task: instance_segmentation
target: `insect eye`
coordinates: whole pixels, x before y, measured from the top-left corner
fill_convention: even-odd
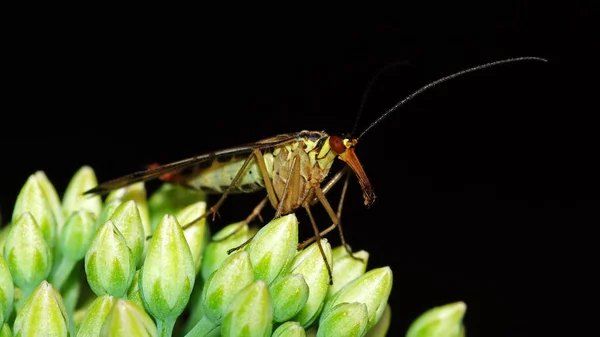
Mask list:
[[[341,138],[336,136],[331,136],[329,139],[329,143],[334,152],[338,154],[343,153],[346,149],[346,148]]]

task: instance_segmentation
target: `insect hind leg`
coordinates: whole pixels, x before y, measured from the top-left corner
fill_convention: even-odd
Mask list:
[[[251,160],[255,155],[253,151],[245,160],[240,169],[232,180],[230,184],[227,189],[223,193],[220,198],[209,210],[186,224],[180,227],[184,230],[190,227],[199,221],[203,219],[212,214],[214,220],[218,210],[228,196],[239,181],[244,173]],[[145,238],[148,240],[152,238],[152,235],[150,235]]]

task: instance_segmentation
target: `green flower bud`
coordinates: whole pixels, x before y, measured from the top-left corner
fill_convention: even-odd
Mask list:
[[[57,226],[53,211],[47,199],[38,176],[34,175],[30,175],[28,179],[22,188],[17,198],[13,212],[12,223],[15,223],[18,218],[24,213],[30,213],[39,227],[47,244],[51,247],[53,247],[55,242]]]
[[[95,217],[93,213],[85,210],[79,210],[81,211],[76,211],[69,216],[64,226],[59,239],[59,245],[64,257],[68,258],[74,261],[78,261],[84,258],[87,251],[93,239],[96,232],[95,221]]]
[[[143,300],[142,300],[139,289],[139,280],[140,270],[136,270],[134,278],[127,293],[127,299],[129,299],[142,308],[144,308]]]
[[[255,273],[255,278],[263,280],[269,284],[274,280],[288,263],[293,259],[297,249],[298,243],[298,221],[294,213],[277,218],[271,221],[257,232],[255,236],[245,249],[249,252],[250,259]]]
[[[116,301],[116,299],[112,296],[106,294],[98,297],[94,300],[86,312],[84,317],[77,329],[77,333],[76,337],[92,337],[99,336],[102,327],[105,321],[112,309]]]
[[[125,295],[130,285],[135,273],[135,262],[132,254],[127,245],[125,238],[112,221],[109,220],[102,226],[98,230],[85,256],[85,269],[87,276],[88,283],[96,295],[100,296],[106,294],[119,298]]]
[[[110,217],[110,219],[124,236],[125,240],[133,255],[136,266],[137,267],[141,266],[145,243],[146,238],[139,208],[134,200],[130,200],[122,203],[118,206]]]
[[[274,322],[284,322],[297,315],[307,302],[309,295],[309,287],[304,279],[303,275],[294,273],[285,275],[274,280],[270,286],[270,290],[273,299],[274,313]]]
[[[385,309],[384,313],[377,323],[368,331],[365,337],[386,337],[389,328],[391,323],[391,308],[389,304],[388,304]],[[460,336],[463,337],[465,336]]]
[[[63,196],[62,205],[63,215],[66,217],[70,216],[73,212],[83,209],[92,213],[95,217],[99,216],[102,205],[102,201],[100,195],[84,195],[83,193],[97,185],[97,178],[92,168],[88,166],[83,166],[77,171],[71,179],[67,187]]]
[[[101,329],[100,336],[104,337],[115,336],[134,336],[138,337],[155,336],[159,335],[155,324],[150,316],[140,307],[131,301],[123,299],[117,299],[113,306]]]
[[[96,228],[98,228],[102,225],[108,221],[115,211],[122,203],[120,200],[113,200],[113,201],[106,203],[105,204],[96,222]]]
[[[155,228],[165,214],[176,214],[187,206],[198,202],[207,200],[206,196],[203,192],[191,190],[179,185],[167,183],[163,183],[150,197],[148,200],[148,204],[150,215],[151,228]],[[184,225],[184,222],[180,221],[180,225]]]
[[[145,186],[143,182],[139,182],[113,191],[108,194],[106,198],[105,203],[110,203],[115,200],[119,200],[122,202],[130,201],[131,200],[135,201],[138,207],[140,215],[142,219],[143,228],[146,235],[150,235],[152,232],[150,225],[148,205],[147,203]]]
[[[8,323],[4,323],[0,329],[0,337],[11,337],[13,336],[12,332]]]
[[[456,302],[429,309],[412,322],[408,330],[406,336],[409,337],[460,337],[464,332],[464,328],[462,322],[466,310],[466,306],[464,302]]]
[[[69,336],[69,328],[68,317],[60,294],[49,282],[43,281],[35,289],[21,310],[18,312],[14,322],[13,331],[15,336]]]
[[[356,257],[362,259],[362,261],[351,257],[343,246],[338,246],[332,250],[332,255],[333,263],[332,269],[333,283],[329,288],[326,298],[327,299],[331,298],[338,290],[351,281],[357,278],[365,273],[369,256],[368,252],[361,250],[352,254]]]
[[[82,209],[71,214],[68,218],[61,231],[61,234],[58,239],[58,250],[54,257],[53,267],[49,281],[58,289],[63,292],[63,284],[71,274],[77,263],[84,258],[96,232],[95,215],[88,211]],[[65,298],[65,306],[70,309],[70,304]],[[77,296],[80,289],[74,288],[74,290]]]
[[[10,223],[0,229],[0,251],[2,251],[4,250],[4,246],[12,225]]]
[[[15,289],[14,288],[13,280],[8,267],[5,261],[3,256],[0,256],[0,324],[1,324],[7,321],[11,313],[13,308],[14,294]]]
[[[52,264],[50,249],[46,242],[40,229],[31,213],[27,212],[21,215],[13,224],[7,238],[4,248],[4,255],[15,285],[22,289],[26,296],[45,279],[47,278],[51,270]]]
[[[219,268],[225,259],[229,257],[228,250],[242,244],[252,237],[253,233],[245,223],[240,229],[239,227],[240,223],[234,223],[224,227],[213,236],[213,241],[206,246],[203,256],[204,256],[201,266],[201,274],[203,279],[206,280],[215,270]]]
[[[204,248],[205,248],[209,238],[209,231],[206,222],[206,217],[184,230],[184,234],[190,248],[194,261],[196,275],[200,270]],[[200,216],[206,212],[206,202],[200,201],[186,207],[179,211],[176,215],[179,224],[183,226],[198,218]]]
[[[62,212],[61,204],[60,199],[56,190],[54,186],[47,177],[43,171],[38,171],[33,174],[38,178],[40,187],[43,191],[47,201],[49,205],[52,210],[57,226],[57,233],[61,233],[60,229],[65,220],[65,218]]]
[[[368,320],[367,306],[363,303],[354,302],[350,303],[341,303],[333,307],[321,317],[319,327],[317,333],[317,337],[336,336],[342,337],[346,336],[350,337],[355,336],[363,336],[367,330]]]
[[[254,281],[254,275],[249,255],[246,251],[237,251],[224,261],[221,267],[214,272],[207,280],[202,293],[202,299],[205,315],[209,317],[213,322],[220,323],[227,307],[238,292],[250,284]]]
[[[280,325],[273,333],[270,337],[306,337],[306,333],[303,327],[297,322],[292,321],[288,321]]]
[[[175,217],[170,215],[165,215],[159,224],[150,242],[146,258],[141,270],[139,287],[142,299],[148,312],[160,320],[176,319],[185,308],[189,300],[195,281],[195,270],[193,258],[182,230]]]
[[[255,336],[271,336],[273,325],[273,311],[271,297],[266,283],[262,280],[256,280],[236,294],[225,313],[221,327],[221,334],[223,337],[234,336],[246,336],[250,337]]]
[[[306,328],[316,319],[319,314],[329,287],[329,276],[325,262],[316,242],[297,253],[292,262],[291,272],[294,273],[302,274],[309,288],[309,297],[306,304],[294,318],[294,320],[300,323]],[[320,241],[328,261],[332,261],[331,246],[325,238]]]
[[[393,278],[391,269],[388,267],[380,267],[369,271],[358,278],[352,281],[340,289],[324,306],[322,318],[327,316],[329,311],[338,304],[346,302],[358,302],[366,304],[369,317],[367,329],[369,329],[377,323],[383,314],[386,308],[388,299],[392,288]]]

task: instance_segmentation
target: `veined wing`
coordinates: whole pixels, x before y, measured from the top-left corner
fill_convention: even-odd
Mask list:
[[[144,170],[139,171],[102,183],[95,187],[83,193],[86,194],[101,194],[139,182],[154,179],[159,177],[166,173],[179,171],[204,162],[214,160],[226,156],[231,156],[241,154],[248,154],[257,149],[261,150],[278,146],[291,142],[296,141],[301,133],[290,133],[282,134],[260,140],[256,142],[240,146],[220,150],[196,156]]]

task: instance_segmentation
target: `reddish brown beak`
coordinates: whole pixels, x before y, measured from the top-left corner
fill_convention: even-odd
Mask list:
[[[349,148],[345,151],[339,155],[340,159],[347,163],[354,172],[358,179],[362,189],[363,193],[364,203],[366,206],[370,206],[374,202],[376,197],[374,191],[366,174],[354,151],[354,148]]]

